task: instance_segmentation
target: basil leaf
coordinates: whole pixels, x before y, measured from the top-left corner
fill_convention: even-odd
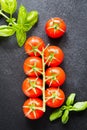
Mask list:
[[[26,20],[24,25],[25,29],[25,31],[29,31],[34,25],[36,22],[37,24],[38,18],[38,12],[36,11],[30,11],[27,15]]]
[[[37,22],[38,18],[38,12],[33,10],[33,11],[28,12],[27,14],[26,23],[32,23],[35,19]]]
[[[28,31],[33,27],[29,24],[24,24],[23,29],[23,30],[27,32]]]
[[[69,110],[65,110],[61,119],[62,123],[65,124],[68,122],[69,118]]]
[[[24,25],[27,15],[27,13],[26,9],[22,4],[19,9],[17,22],[18,24],[22,24],[19,26]]]
[[[5,12],[11,15],[16,11],[17,5],[17,1],[15,0],[1,0],[1,9]]]
[[[73,104],[74,102],[74,101],[76,94],[75,93],[71,93],[68,97],[66,101],[66,105],[68,105],[68,106]]]
[[[86,109],[87,109],[87,101],[83,101],[85,102],[78,102],[74,104],[71,110],[72,111],[82,111]]]
[[[63,112],[61,109],[58,109],[56,110],[50,115],[49,120],[51,121],[56,120],[56,119],[61,117]]]
[[[0,27],[0,36],[4,36],[5,37],[13,35],[15,32],[15,31],[11,26],[3,25],[1,26]]]
[[[16,32],[16,36],[19,47],[22,47],[25,42],[26,38],[26,32],[25,32],[22,30],[17,30]]]

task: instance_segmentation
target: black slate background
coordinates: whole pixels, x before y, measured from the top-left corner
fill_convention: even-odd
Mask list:
[[[35,9],[38,10],[39,14],[39,19],[38,23],[27,35],[28,37],[34,35],[39,36],[44,39],[45,42],[53,45],[57,45],[62,48],[65,54],[65,58],[63,64],[62,62],[61,67],[65,70],[67,77],[65,84],[61,87],[64,91],[67,97],[70,93],[74,92],[77,94],[76,99],[76,101],[82,101],[87,100],[87,0],[18,0],[18,7],[21,3],[26,7],[28,11]],[[22,110],[22,105],[26,99],[26,96],[22,93],[21,86],[22,82],[25,78],[26,77],[24,73],[22,68],[24,60],[27,56],[24,51],[23,46],[22,48],[18,48],[16,40],[14,36],[7,38],[1,38],[0,36],[0,130],[87,130],[87,110],[83,112],[76,113],[72,113],[71,112],[69,121],[66,125],[62,125],[61,121],[59,120],[52,122],[49,121],[49,116],[52,111],[53,110],[49,108],[48,107],[46,112],[42,118],[38,120],[34,121],[29,120],[24,117]],[[44,31],[44,26],[46,21],[52,17],[60,17],[64,19],[67,24],[67,32],[62,38],[54,40],[48,38]],[[4,21],[2,17],[0,19],[0,24],[4,24]],[[17,14],[18,8],[14,15],[15,16],[17,16]]]

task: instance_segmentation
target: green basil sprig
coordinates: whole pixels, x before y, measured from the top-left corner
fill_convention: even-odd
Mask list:
[[[83,111],[87,109],[87,101],[80,102],[76,102],[74,105],[74,101],[76,94],[75,93],[71,93],[68,97],[66,101],[66,105],[64,105],[58,109],[57,109],[50,115],[49,120],[52,121],[53,121],[61,117],[61,121],[64,125],[65,124],[68,122],[69,118],[69,113],[72,111],[77,111],[75,112]]]
[[[18,15],[17,19],[13,17],[12,18],[12,14],[16,11],[17,5],[17,1],[15,0],[1,0],[0,2],[1,6],[0,15],[1,15],[6,18],[6,21],[8,25],[1,25],[0,28],[0,36],[7,37],[13,35],[15,33],[16,33],[16,37],[17,41],[19,47],[22,47],[26,40],[26,35],[27,31],[29,31],[35,24],[36,22],[37,24],[38,18],[38,12],[35,10],[29,12],[28,13],[26,9],[22,4],[19,8]],[[9,17],[5,14],[4,13],[4,12],[10,14],[10,17]]]

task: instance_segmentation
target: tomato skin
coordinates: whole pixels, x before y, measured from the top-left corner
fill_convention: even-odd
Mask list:
[[[39,37],[35,36],[30,36],[32,37],[29,37],[25,43],[24,48],[26,53],[30,56],[40,56],[40,55],[36,50],[36,48],[41,52],[45,46],[45,44],[43,40]]]
[[[46,63],[48,66],[55,67],[61,64],[64,58],[64,54],[61,48],[60,48],[56,46],[48,46],[44,52],[44,55],[45,63],[49,57],[49,59],[47,63]]]
[[[41,110],[39,110],[40,107],[41,109],[43,105],[43,101],[41,99],[37,98],[30,98],[26,100],[23,105],[23,109],[24,115],[28,118],[33,120],[38,119],[43,116],[44,112]],[[37,109],[34,108],[37,107]],[[30,112],[30,113],[27,112],[31,111]]]
[[[28,77],[30,78],[26,78],[23,82],[22,86],[22,90],[25,95],[29,97],[38,97],[42,94],[42,90],[43,82],[40,78],[34,78],[36,77],[32,78],[34,77]],[[39,85],[39,89],[38,87]],[[37,86],[36,87],[36,85],[37,85]]]
[[[45,27],[45,31],[48,36],[52,38],[58,38],[64,35],[64,34],[66,30],[66,23],[63,21],[64,20],[58,17],[55,17],[50,19],[46,22]]]
[[[59,107],[64,103],[65,99],[65,95],[63,91],[59,88],[55,88],[52,87],[48,88],[47,88],[45,92],[46,99],[47,101],[46,100],[46,105],[52,108],[56,108]],[[53,97],[52,98],[52,96],[53,96]]]
[[[23,67],[24,71],[25,74],[29,76],[34,77],[41,75],[42,69],[42,59],[38,57],[32,56],[34,57],[29,57],[25,59]],[[35,70],[38,69],[38,71]],[[41,72],[38,72],[39,71]]]
[[[46,83],[51,87],[57,87],[61,86],[64,82],[66,77],[64,70],[60,67],[51,67],[47,69],[45,73],[46,77]],[[51,77],[50,78],[50,79],[47,78]]]

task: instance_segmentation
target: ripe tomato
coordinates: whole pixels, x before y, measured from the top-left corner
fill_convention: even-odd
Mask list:
[[[55,46],[48,46],[44,52],[44,56],[45,62],[48,66],[55,67],[61,64],[64,58],[64,53],[63,52],[59,47]]]
[[[45,94],[46,98],[46,102],[47,106],[54,108],[59,107],[64,103],[65,99],[65,95],[63,91],[59,88],[55,88],[49,87],[51,88],[46,89]]]
[[[64,83],[66,75],[65,77],[65,73],[63,69],[59,67],[51,67],[47,69],[45,74],[46,76],[46,83],[51,87],[58,87],[62,85]]]
[[[34,57],[28,57],[24,62],[24,66],[23,64],[24,71],[26,75],[34,77],[35,75],[35,77],[41,75],[42,71],[42,59],[38,57],[32,56]]]
[[[50,19],[46,22],[45,29],[46,33],[49,37],[54,38],[59,38],[60,37],[65,33],[66,29],[66,25],[64,21],[62,21],[64,20],[58,17],[55,17]]]
[[[26,96],[31,97],[37,97],[41,95],[42,94],[42,90],[43,82],[40,78],[36,78],[31,77],[27,78],[23,81],[22,87],[22,90]]]
[[[43,40],[39,37],[35,36],[31,36],[33,37],[28,38],[26,42],[25,43],[24,48],[26,53],[31,56],[40,56],[39,50],[41,52],[45,46],[45,44]]]
[[[43,104],[43,101],[41,99],[37,98],[30,98],[26,100],[23,105],[23,109],[24,115],[28,118],[34,120],[32,119],[37,119],[41,117],[42,117],[42,116],[44,113],[42,108]]]

